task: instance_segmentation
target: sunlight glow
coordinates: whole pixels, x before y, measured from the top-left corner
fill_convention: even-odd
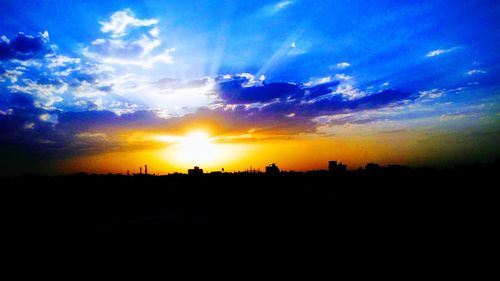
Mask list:
[[[195,131],[182,138],[179,144],[178,156],[184,161],[191,162],[196,162],[205,163],[217,157],[215,147],[212,142],[209,136],[206,132],[202,131]]]
[[[240,154],[241,150],[234,145],[217,143],[218,137],[211,137],[205,130],[195,130],[183,136],[162,135],[156,137],[157,140],[172,144],[162,153],[163,157],[166,161],[175,163],[180,167],[184,168],[186,167],[199,166],[218,169],[219,165],[222,165]]]

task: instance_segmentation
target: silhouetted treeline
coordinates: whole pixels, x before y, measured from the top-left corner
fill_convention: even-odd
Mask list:
[[[33,174],[26,174],[19,177],[2,179],[1,196],[3,211],[3,221],[15,227],[32,229],[123,230],[127,229],[162,228],[172,224],[207,224],[211,225],[232,224],[327,224],[345,227],[362,224],[367,225],[409,227],[413,224],[433,225],[437,227],[473,217],[478,221],[492,213],[493,204],[487,203],[495,197],[488,195],[495,190],[500,165],[498,161],[491,164],[458,166],[453,169],[440,170],[427,168],[411,169],[401,166],[382,167],[375,165],[370,165],[360,170],[338,173],[325,171],[265,173],[221,173],[190,176],[183,174],[163,176],[88,175],[84,173],[68,176],[44,177]]]

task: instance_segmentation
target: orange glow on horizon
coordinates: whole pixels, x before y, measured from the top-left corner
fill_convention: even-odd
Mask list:
[[[147,164],[151,174],[166,174],[176,172],[185,172],[194,166],[199,166],[208,172],[224,169],[229,172],[246,170],[251,167],[263,171],[268,164],[275,163],[283,170],[305,171],[309,170],[326,169],[329,160],[340,161],[347,164],[351,171],[372,162],[380,164],[427,165],[431,156],[447,158],[451,155],[455,155],[465,146],[450,139],[447,143],[445,137],[431,138],[424,132],[412,131],[390,134],[374,134],[362,133],[360,129],[339,131],[334,135],[309,134],[289,135],[274,135],[270,132],[263,133],[253,130],[238,133],[213,135],[217,130],[206,127],[195,127],[190,130],[179,131],[175,134],[162,133],[157,131],[108,132],[108,134],[89,133],[86,137],[105,138],[121,142],[122,146],[110,151],[74,157],[59,161],[57,168],[67,173],[74,173],[82,171],[90,173],[126,173],[128,169],[132,173],[139,173],[139,167]]]
[[[150,173],[163,174],[178,172],[185,172],[194,166],[200,166],[206,171],[219,171],[223,168],[227,171],[244,171],[251,166],[262,171],[269,163],[276,163],[284,170],[303,170],[326,169],[328,160],[337,160],[348,164],[350,169],[355,169],[360,166],[364,166],[366,162],[374,161],[392,163],[397,163],[403,161],[400,155],[404,148],[388,147],[385,140],[372,139],[368,142],[364,139],[351,137],[347,138],[327,138],[315,136],[298,136],[294,138],[260,138],[251,134],[246,134],[234,136],[210,136],[207,130],[198,129],[190,131],[184,135],[134,134],[128,140],[138,142],[155,141],[151,148],[123,150],[69,159],[61,164],[70,173],[81,171],[101,173],[120,173],[125,174],[128,169],[132,173],[137,173],[140,166],[148,164]]]

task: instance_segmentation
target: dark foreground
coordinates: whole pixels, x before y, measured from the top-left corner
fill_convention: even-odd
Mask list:
[[[494,192],[498,187],[498,164],[477,169],[465,168],[443,171],[425,170],[388,173],[349,173],[342,175],[333,175],[323,172],[302,174],[284,173],[275,175],[255,174],[231,174],[192,176],[180,175],[157,177],[96,176],[82,175],[51,177],[26,176],[17,178],[4,179],[1,189],[2,223],[4,227],[23,230],[64,230],[97,231],[140,229],[160,229],[176,224],[225,225],[229,224],[248,225],[270,225],[291,224],[296,225],[319,224],[342,227],[385,227],[398,228],[445,227],[450,224],[482,224],[494,211]]]

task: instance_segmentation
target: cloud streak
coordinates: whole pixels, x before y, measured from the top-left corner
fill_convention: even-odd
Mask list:
[[[137,19],[132,11],[127,9],[128,10],[117,11],[111,16],[109,21],[101,21],[100,23],[102,26],[101,31],[105,33],[111,33],[111,37],[115,38],[122,37],[126,35],[126,30],[129,26],[138,27],[145,27],[157,24],[159,20],[155,19]]]

